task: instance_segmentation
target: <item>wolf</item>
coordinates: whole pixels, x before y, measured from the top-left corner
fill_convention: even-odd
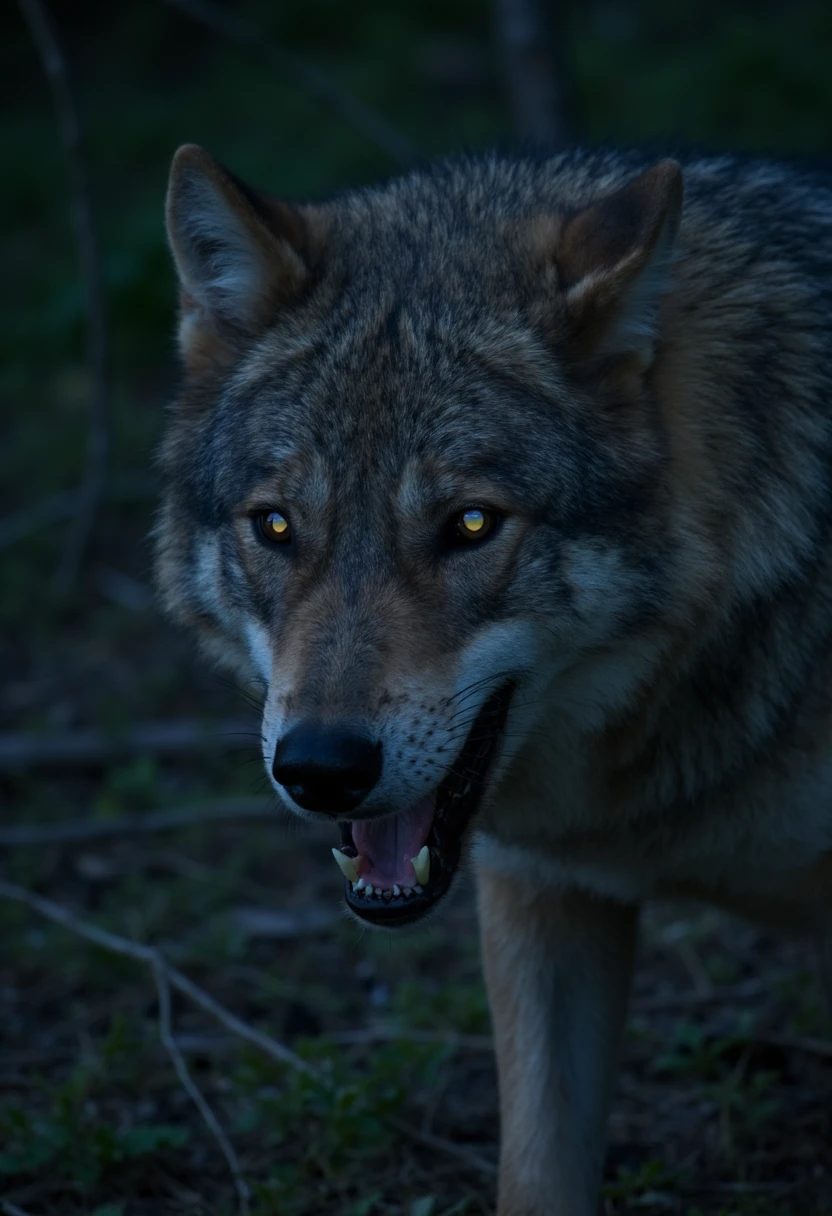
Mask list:
[[[540,157],[493,154],[456,158],[316,203],[292,203],[254,191],[197,146],[176,152],[167,197],[168,236],[181,288],[179,338],[184,380],[160,450],[165,492],[156,531],[158,585],[168,611],[195,628],[209,653],[263,683],[263,759],[280,803],[295,816],[333,826],[347,909],[363,923],[396,931],[434,912],[468,864],[476,875],[485,974],[493,1020],[501,1106],[498,1216],[593,1216],[599,1203],[606,1121],[627,1002],[641,904],[656,897],[695,899],[816,940],[829,978],[832,968],[832,195],[823,177],[790,164],[722,157],[652,158],[638,152],[575,150]]]

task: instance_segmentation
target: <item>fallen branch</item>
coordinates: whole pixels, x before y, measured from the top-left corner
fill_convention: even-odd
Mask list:
[[[0,829],[0,847],[37,847],[165,832],[199,824],[255,820],[277,820],[276,812],[270,803],[264,803],[262,798],[242,798],[193,804],[178,809],[131,815],[110,819],[85,819],[42,825],[23,825]]]
[[[28,906],[42,916],[60,925],[96,945],[117,954],[131,958],[155,969],[160,968],[170,984],[207,1012],[233,1033],[249,1042],[277,1061],[309,1076],[317,1076],[315,1070],[287,1047],[238,1018],[166,960],[157,949],[112,933],[80,919],[68,909],[13,883],[0,879],[0,896]]]
[[[727,1003],[738,1000],[754,999],[768,991],[770,981],[765,981],[759,978],[754,978],[723,988],[713,987],[711,991],[683,990],[654,996],[650,995],[635,998],[632,1003],[632,1012],[639,1015],[678,1011],[693,1007],[701,1007],[716,1003]]]
[[[52,91],[54,105],[69,168],[73,216],[86,300],[88,331],[87,359],[92,393],[84,476],[71,529],[62,550],[61,560],[54,581],[57,589],[65,594],[74,584],[93,528],[96,511],[104,489],[109,441],[109,356],[105,292],[101,258],[95,225],[80,121],[56,29],[41,0],[19,0]]]
[[[390,1121],[402,1135],[424,1145],[438,1150],[460,1161],[481,1174],[492,1177],[497,1171],[496,1164],[463,1147],[436,1136],[394,1116]],[[221,1035],[212,1036],[193,1034],[177,1036],[176,1044],[180,1051],[195,1055],[212,1056],[233,1051],[233,1040]],[[433,1042],[454,1047],[465,1046],[465,1036],[446,1036],[429,1033],[422,1035],[404,1032],[389,1036],[397,1041],[422,1043]],[[366,1038],[362,1032],[347,1032],[327,1035],[327,1039],[340,1044],[370,1044],[388,1037],[369,1034]],[[491,1050],[491,1040],[486,1036],[467,1036],[473,1039],[483,1039],[472,1050]]]
[[[307,905],[297,908],[279,910],[260,907],[238,907],[232,913],[234,924],[245,937],[269,940],[293,940],[299,937],[328,932],[342,917],[335,900],[328,906],[318,907]]]
[[[824,1059],[832,1060],[832,1041],[809,1037],[767,1036],[760,1041],[789,1051],[794,1051],[817,1056]]]
[[[424,1045],[444,1046],[455,1051],[467,1051],[475,1053],[491,1053],[494,1046],[492,1037],[488,1035],[468,1035],[449,1032],[441,1032],[399,1029],[393,1026],[381,1026],[336,1032],[326,1036],[339,1045],[352,1046],[371,1045],[378,1042],[403,1042]]]
[[[258,751],[260,734],[250,720],[228,720],[216,722],[201,722],[188,719],[133,725],[120,734],[111,734],[92,728],[45,734],[25,733],[0,734],[0,771],[22,770],[27,768],[51,766],[71,767],[105,763],[123,755],[178,755],[203,752],[210,749]]]
[[[496,1176],[498,1171],[496,1164],[452,1142],[428,1132],[415,1127],[393,1115],[389,1121],[401,1134],[419,1143],[453,1157],[477,1172],[489,1176]]]
[[[296,85],[343,117],[395,162],[404,167],[414,164],[419,157],[412,143],[375,111],[332,80],[291,53],[269,41],[259,29],[231,10],[211,0],[164,0],[171,6],[178,9],[223,36],[228,37],[260,54],[281,74],[290,77]]]
[[[228,1164],[235,1186],[242,1216],[249,1216],[250,1209],[249,1202],[250,1191],[243,1177],[236,1153],[212,1109],[194,1081],[174,1038],[172,1025],[170,984],[166,970],[158,959],[154,962],[153,971],[158,994],[160,1040],[168,1052],[181,1083],[214,1136]]]
[[[0,895],[25,904],[49,919],[71,930],[80,936],[115,953],[126,956],[149,965],[153,974],[158,993],[160,1039],[168,1052],[181,1082],[221,1147],[233,1176],[243,1216],[249,1216],[248,1189],[242,1177],[237,1157],[208,1103],[192,1079],[172,1033],[170,990],[172,984],[220,1020],[229,1028],[236,1026],[238,1020],[165,960],[158,950],[105,931],[74,916],[69,910],[11,883],[0,880]],[[308,1071],[308,1066],[288,1049],[273,1040],[269,1040],[273,1054],[283,1062]]]
[[[464,1051],[487,1054],[493,1052],[493,1039],[487,1035],[466,1035],[442,1032],[413,1030],[382,1026],[326,1033],[322,1037],[328,1041],[341,1046],[371,1046],[383,1042],[392,1042],[446,1047],[454,1051]],[[221,1034],[210,1035],[190,1033],[177,1036],[177,1044],[181,1050],[189,1054],[220,1054],[232,1049],[233,1041]]]
[[[13,883],[0,879],[0,897],[25,905],[42,916],[97,946],[149,966],[152,970],[158,986],[160,976],[163,983],[176,989],[213,1017],[231,1033],[248,1042],[274,1060],[312,1078],[327,1090],[331,1089],[332,1081],[283,1044],[241,1020],[166,960],[156,948],[116,935],[78,917],[68,909]],[[461,1147],[412,1126],[404,1120],[394,1118],[390,1121],[402,1135],[451,1156],[477,1171],[490,1176],[496,1174],[496,1166]],[[170,1033],[170,1041],[183,1066],[180,1048]]]
[[[324,1036],[336,1044],[346,1046],[370,1046],[380,1042],[402,1042],[415,1044],[444,1046],[454,1051],[466,1051],[474,1053],[489,1053],[493,1051],[493,1038],[487,1035],[469,1035],[441,1032],[400,1029],[390,1026],[381,1026],[333,1032]],[[749,1040],[753,1044],[768,1045],[832,1060],[832,1041],[811,1037],[765,1036]],[[177,1041],[182,1051],[211,1053],[224,1050],[228,1043],[227,1038],[196,1035],[180,1036]]]

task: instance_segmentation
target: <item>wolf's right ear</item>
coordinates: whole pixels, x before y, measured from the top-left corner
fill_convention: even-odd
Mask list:
[[[262,332],[281,309],[299,296],[310,274],[306,258],[309,241],[303,216],[289,205],[267,199],[255,193],[197,145],[183,145],[175,154],[171,168],[166,207],[168,236],[181,287],[180,347],[186,366],[195,371],[232,362],[243,343]]]
[[[680,224],[683,196],[682,170],[678,162],[666,158],[622,186],[562,219],[554,230],[543,225],[536,230],[538,251],[553,257],[568,346],[579,361],[624,356],[645,369],[654,361],[661,301],[670,284],[675,242]]]

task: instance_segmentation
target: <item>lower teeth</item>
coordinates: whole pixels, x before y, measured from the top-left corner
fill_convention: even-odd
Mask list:
[[[419,886],[412,888],[408,887],[402,888],[395,886],[391,888],[375,888],[368,884],[362,887],[353,882],[352,887],[354,894],[368,898],[381,898],[386,902],[396,899],[406,898],[416,893],[422,893],[423,888]]]

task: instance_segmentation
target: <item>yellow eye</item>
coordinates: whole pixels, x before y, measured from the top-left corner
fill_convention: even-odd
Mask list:
[[[256,517],[257,528],[262,538],[272,543],[281,544],[287,544],[291,539],[291,530],[288,521],[284,515],[277,511],[261,511]]]
[[[492,512],[483,508],[469,508],[457,514],[453,519],[454,529],[457,537],[469,542],[482,540],[492,532],[498,520],[497,516]]]

